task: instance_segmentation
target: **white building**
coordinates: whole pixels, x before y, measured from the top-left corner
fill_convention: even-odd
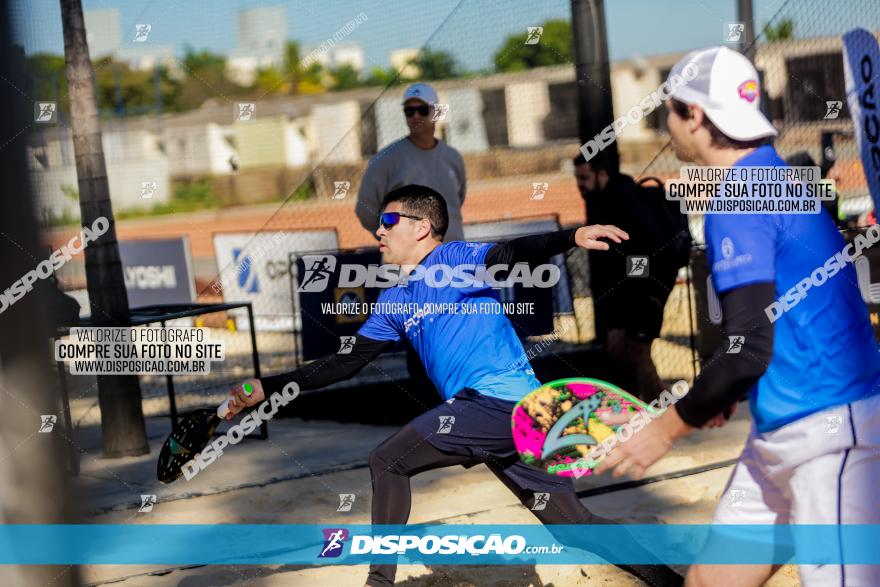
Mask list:
[[[115,54],[122,46],[122,38],[119,9],[114,8],[84,11],[84,16],[87,40],[91,59],[104,57]]]
[[[237,18],[238,32],[238,46],[228,53],[227,67],[230,78],[242,85],[250,85],[254,81],[258,69],[271,67],[280,68],[284,67],[285,50],[287,39],[287,12],[285,6],[269,6],[240,11]]]
[[[280,5],[263,7],[240,11],[238,15],[238,47],[242,49],[250,49],[256,51],[270,53],[283,53],[287,38],[287,14],[286,7]]]
[[[325,68],[329,68],[334,64],[329,50],[325,49],[322,50],[320,46],[304,46],[301,51],[300,61],[306,68],[314,63],[318,63]]]
[[[223,175],[232,173],[238,158],[236,149],[234,127],[208,123],[203,125],[185,126],[169,126],[164,131],[163,141],[169,162],[170,175],[207,174]]]
[[[241,170],[271,167],[299,167],[307,165],[309,161],[309,145],[304,133],[305,120],[291,120],[287,115],[281,114],[263,116],[259,115],[254,122],[234,124],[235,140],[235,147],[238,153]]]
[[[111,198],[115,210],[122,210],[141,207],[150,207],[156,203],[167,202],[170,198],[170,180],[168,159],[162,151],[158,134],[150,129],[103,130],[102,135]],[[28,148],[28,164],[31,181],[37,195],[39,212],[43,218],[60,218],[64,216],[75,218],[79,216],[78,185],[71,132],[64,128],[58,128],[35,135]]]
[[[392,66],[395,70],[401,72],[402,77],[417,78],[420,74],[419,68],[413,64],[411,62],[419,56],[419,49],[415,48],[401,48],[390,51],[389,60]]]
[[[391,143],[409,134],[402,108],[402,93],[381,97],[376,103],[374,109],[378,151]]]
[[[117,60],[127,63],[132,69],[143,71],[151,70],[158,66],[162,66],[166,68],[175,75],[180,75],[182,72],[177,59],[174,54],[174,47],[170,45],[144,45],[133,47],[124,47],[119,49],[114,56]]]
[[[445,127],[445,137],[447,142],[462,153],[484,152],[489,149],[488,137],[483,114],[484,103],[479,90],[473,88],[449,89],[439,95],[441,103],[449,104],[449,109],[446,114],[446,120],[442,123]]]
[[[365,62],[364,51],[359,45],[353,44],[336,47],[333,54],[333,63],[336,68],[342,65],[350,65],[355,71],[362,72]]]
[[[360,119],[361,115],[359,102],[353,100],[329,104],[316,104],[312,110],[311,120],[312,135],[314,139],[316,160],[323,163],[358,163],[362,162],[360,131]]]
[[[524,81],[507,85],[505,89],[505,103],[507,115],[508,142],[510,146],[519,147],[537,146],[543,144],[545,140],[543,126],[544,121],[550,111],[550,103],[547,82],[542,80],[536,81]]]
[[[256,78],[258,70],[272,67],[279,70],[284,67],[284,61],[283,56],[266,53],[260,53],[244,49],[233,49],[228,52],[227,57],[227,74],[231,80],[240,85],[244,86],[248,86],[252,84]]]

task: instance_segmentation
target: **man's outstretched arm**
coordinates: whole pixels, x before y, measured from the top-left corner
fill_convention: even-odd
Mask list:
[[[338,353],[327,355],[308,364],[296,370],[272,376],[262,377],[260,381],[267,395],[280,390],[288,383],[292,381],[296,383],[301,390],[317,389],[351,378],[377,356],[394,345],[394,341],[381,341],[368,338],[361,335],[356,335],[354,345],[349,353],[344,354]]]
[[[546,260],[553,256],[564,252],[576,246],[594,250],[608,250],[611,246],[606,242],[599,240],[603,238],[611,240],[617,244],[629,239],[629,235],[624,231],[612,225],[592,225],[577,228],[521,237],[494,246],[487,251],[484,263],[488,265],[503,264],[514,264],[519,262],[534,263]]]
[[[358,334],[350,353],[343,354],[337,353],[325,356],[293,371],[246,381],[234,387],[230,392],[231,398],[229,419],[245,407],[255,405],[276,392],[280,392],[288,383],[295,382],[301,390],[317,389],[352,377],[382,352],[392,347],[396,342],[375,340]],[[246,395],[243,389],[244,383],[250,383],[254,391],[250,395]]]

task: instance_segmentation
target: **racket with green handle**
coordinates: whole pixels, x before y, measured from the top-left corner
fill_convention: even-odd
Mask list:
[[[229,413],[230,397],[215,409],[201,409],[190,413],[180,420],[166,440],[162,447],[157,464],[157,479],[163,483],[171,483],[182,476],[182,470],[185,464],[196,457],[207,445],[219,425]],[[251,383],[244,383],[244,389],[246,396],[254,392]]]

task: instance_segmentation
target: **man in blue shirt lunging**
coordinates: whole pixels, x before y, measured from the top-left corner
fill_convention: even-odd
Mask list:
[[[434,189],[410,184],[390,192],[384,199],[377,236],[384,263],[425,270],[422,278],[415,270],[405,286],[386,288],[378,298],[378,309],[361,328],[350,353],[331,355],[292,372],[250,381],[254,390],[249,397],[238,384],[232,391],[234,413],[255,404],[293,380],[302,389],[319,388],[352,376],[374,358],[405,337],[417,352],[428,374],[446,402],[417,417],[375,449],[369,458],[373,487],[372,524],[406,524],[411,504],[410,477],[424,471],[457,465],[469,467],[483,462],[529,509],[538,501],[545,507],[532,511],[552,531],[552,524],[607,524],[615,522],[593,515],[578,501],[571,479],[557,477],[524,464],[518,457],[512,435],[511,417],[516,401],[540,386],[511,323],[501,310],[498,292],[481,278],[457,279],[443,286],[443,272],[461,266],[488,266],[544,261],[573,247],[608,251],[607,238],[618,244],[629,236],[617,227],[596,225],[519,238],[503,244],[442,242],[449,222],[445,201]],[[664,564],[616,565],[652,585],[680,585],[683,579]],[[589,545],[601,557],[622,550],[645,562],[657,560],[634,541],[612,545]],[[372,565],[367,584],[372,586],[393,585],[397,565]],[[458,311],[437,313],[430,310],[443,304],[454,305]],[[493,278],[503,280],[506,273],[498,271]]]

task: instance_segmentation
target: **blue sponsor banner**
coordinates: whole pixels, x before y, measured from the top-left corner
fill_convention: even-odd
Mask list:
[[[802,564],[880,564],[880,525],[740,525],[722,526],[698,525],[499,525],[326,526],[318,525],[101,525],[0,525],[0,564],[155,564],[172,565],[195,564],[289,564],[304,565],[390,563],[415,564],[598,564],[613,563],[646,564],[661,562],[668,564],[714,563],[719,564],[791,563]]]
[[[874,203],[874,209],[880,211],[880,106],[878,102],[880,67],[880,50],[877,40],[870,31],[860,28],[855,28],[843,35],[843,54],[846,96],[869,190]]]

